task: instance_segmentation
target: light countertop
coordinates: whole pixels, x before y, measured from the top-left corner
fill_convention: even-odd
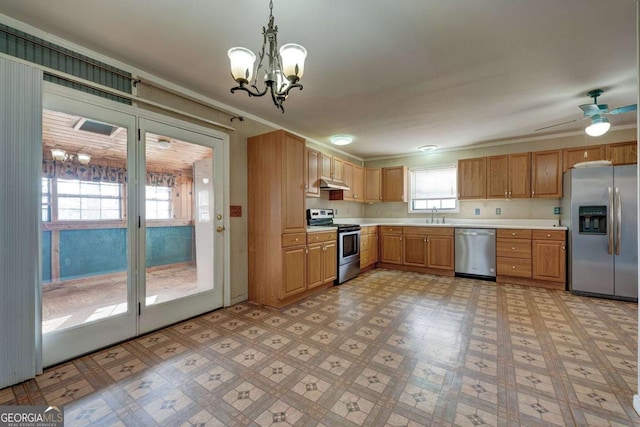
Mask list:
[[[518,229],[566,230],[568,227],[559,225],[557,220],[533,220],[529,219],[519,220],[488,220],[456,219],[446,220],[445,224],[439,223],[426,223],[424,218],[420,219],[396,218],[341,218],[333,220],[336,224],[359,224],[363,226],[411,226],[434,227],[471,228]]]

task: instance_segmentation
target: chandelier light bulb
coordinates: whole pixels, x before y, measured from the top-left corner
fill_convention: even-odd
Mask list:
[[[251,50],[241,47],[235,47],[228,50],[228,58],[230,59],[231,71],[232,76],[236,82],[247,84],[253,77],[256,55]]]
[[[282,46],[279,51],[282,61],[282,71],[286,78],[291,80],[293,79],[298,80],[303,77],[304,69],[304,64],[307,54],[306,49],[300,45],[291,43]]]

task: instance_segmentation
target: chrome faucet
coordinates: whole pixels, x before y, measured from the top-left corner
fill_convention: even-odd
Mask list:
[[[434,214],[437,213],[437,209],[434,205],[434,207],[432,207],[431,212],[431,222],[433,225],[434,221]]]

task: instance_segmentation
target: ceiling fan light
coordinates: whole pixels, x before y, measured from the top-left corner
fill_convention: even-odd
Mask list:
[[[304,69],[304,63],[307,55],[307,51],[303,46],[292,43],[281,46],[279,51],[282,61],[282,71],[285,77],[289,80],[296,81],[303,77]]]
[[[351,144],[353,141],[353,137],[352,137],[348,135],[336,135],[331,137],[330,142],[335,145],[341,145],[339,146]]]
[[[604,134],[609,130],[610,126],[608,119],[599,115],[595,115],[592,119],[591,124],[584,130],[588,135],[594,137],[600,136]]]
[[[231,72],[232,76],[236,82],[245,84],[252,80],[253,76],[254,65],[256,57],[254,53],[250,50],[242,47],[236,47],[229,49],[228,56],[230,60]]]

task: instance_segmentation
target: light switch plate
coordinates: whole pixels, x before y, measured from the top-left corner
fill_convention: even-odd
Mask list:
[[[475,215],[480,215],[480,208],[476,208],[475,211]]]

